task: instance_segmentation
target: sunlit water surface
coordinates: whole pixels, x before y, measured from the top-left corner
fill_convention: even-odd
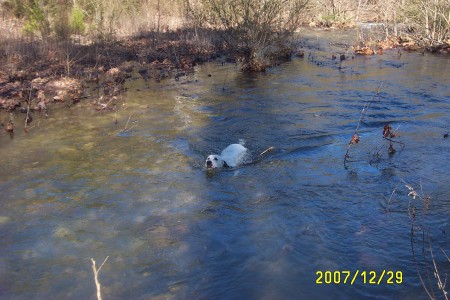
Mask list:
[[[449,140],[442,136],[449,131],[450,67],[448,58],[426,54],[386,52],[381,56],[348,58],[339,69],[339,59],[331,60],[331,54],[346,51],[328,42],[353,43],[352,35],[311,33],[305,45],[305,56],[271,69],[265,74],[243,75],[235,65],[212,62],[197,68],[195,73],[178,81],[146,82],[138,75],[128,83],[123,105],[117,114],[118,124],[114,124],[114,112],[94,112],[87,101],[71,108],[53,109],[46,120],[36,115],[28,135],[20,129],[24,115],[15,115],[16,133],[12,140],[6,133],[0,134],[0,299],[95,299],[95,287],[90,258],[94,258],[98,266],[109,256],[100,273],[103,299],[290,299],[381,298],[426,299],[412,256],[407,190],[401,180],[432,196],[426,222],[435,250],[435,258],[443,273],[450,273],[450,267],[439,247],[450,255]],[[403,283],[370,285],[359,279],[353,284],[316,284],[318,270],[398,270],[403,272]],[[233,170],[227,170],[208,176],[203,168],[205,157],[237,142],[243,143],[251,151],[254,162]],[[365,102],[371,99],[382,81],[380,98],[369,109],[360,128],[360,143],[351,147],[347,169],[343,164],[343,158]],[[371,157],[383,145],[382,130],[387,122],[398,131],[405,148],[395,143],[396,153],[389,157],[386,144],[379,152],[381,157],[370,165]],[[260,159],[259,153],[272,146],[276,148]],[[122,132],[130,115],[129,131]],[[397,193],[388,204],[392,192],[397,186]]]

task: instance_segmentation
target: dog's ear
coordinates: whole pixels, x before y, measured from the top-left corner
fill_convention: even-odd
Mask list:
[[[223,162],[223,167],[226,168],[230,168],[228,164],[227,165],[226,161]]]

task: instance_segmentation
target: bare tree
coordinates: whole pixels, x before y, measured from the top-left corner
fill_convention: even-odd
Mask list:
[[[423,46],[433,46],[441,44],[449,37],[450,25],[450,0],[409,0],[404,7],[404,14],[406,19],[406,23],[412,28],[411,32],[416,41]]]

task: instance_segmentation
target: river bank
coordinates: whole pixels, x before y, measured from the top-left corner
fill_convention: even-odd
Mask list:
[[[95,103],[97,109],[105,109],[123,89],[125,79],[131,77],[131,72],[138,71],[143,78],[159,81],[169,77],[177,78],[193,71],[194,65],[216,58],[219,54],[218,49],[198,36],[190,38],[191,32],[179,31],[167,33],[151,33],[107,43],[93,43],[89,41],[74,40],[63,42],[36,40],[10,41],[9,55],[3,57],[4,61],[0,70],[0,108],[12,112],[46,111],[53,103],[65,103],[68,107],[86,98],[86,87],[90,85],[98,85],[101,90],[99,102]]]
[[[30,112],[39,112],[47,116],[49,107],[59,103],[69,107],[88,97],[87,87],[94,86],[99,90],[97,99],[92,100],[93,109],[100,110],[113,109],[118,96],[124,91],[124,81],[137,71],[146,80],[160,81],[169,78],[177,79],[194,71],[194,65],[219,58],[223,61],[234,61],[232,56],[215,40],[213,32],[186,29],[163,33],[150,32],[108,43],[94,43],[81,37],[63,42],[26,39],[9,41],[8,55],[4,54],[0,72],[0,109],[12,112],[20,112],[24,114],[23,119],[28,123],[32,120],[29,116]],[[330,53],[330,59],[346,59],[338,54],[361,55],[382,55],[383,51],[391,49],[398,51],[427,51],[443,54],[450,53],[450,45],[426,49],[420,48],[410,39],[406,37],[384,40],[366,40],[358,42],[355,34],[355,41],[345,47],[345,53]],[[299,33],[300,38],[297,56],[302,57],[305,51],[302,47],[302,32],[329,31],[331,36],[345,29],[321,28],[303,28]],[[13,123],[11,119],[0,121],[7,131],[11,132]]]

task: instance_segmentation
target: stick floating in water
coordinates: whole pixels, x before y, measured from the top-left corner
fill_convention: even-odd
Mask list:
[[[272,146],[270,147],[261,153],[260,154],[261,157],[263,155],[270,151],[274,150],[276,148]]]

